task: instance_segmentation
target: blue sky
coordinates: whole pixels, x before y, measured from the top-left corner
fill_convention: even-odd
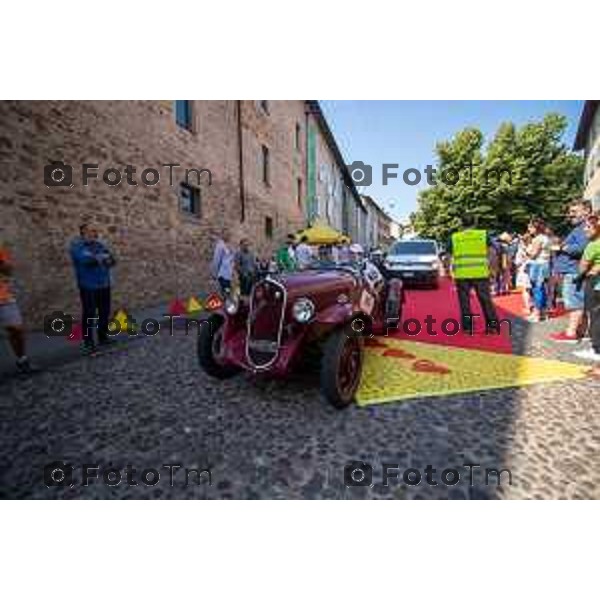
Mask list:
[[[477,126],[489,140],[502,122],[511,121],[518,125],[539,119],[549,112],[557,112],[566,116],[569,124],[563,141],[571,148],[576,131],[579,116],[583,105],[583,101],[321,101],[321,105],[347,164],[357,160],[373,165],[373,184],[367,188],[358,188],[362,192],[371,195],[393,216],[404,220],[416,207],[417,191],[427,186],[425,174],[420,185],[408,186],[402,180],[402,172],[409,167],[423,171],[427,164],[435,164],[434,148],[437,141],[451,138],[456,132],[468,126]],[[399,163],[399,179],[391,180],[386,187],[381,184],[381,163]]]

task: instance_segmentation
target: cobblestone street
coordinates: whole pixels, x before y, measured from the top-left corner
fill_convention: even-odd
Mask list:
[[[303,374],[287,381],[256,381],[244,375],[223,382],[208,378],[197,366],[194,336],[187,337],[180,331],[173,337],[141,338],[95,358],[79,359],[28,379],[6,378],[0,385],[0,450],[5,458],[0,477],[0,494],[6,498],[377,498],[600,498],[600,381],[594,379],[402,402],[336,411],[320,398],[317,378]],[[139,471],[154,468],[160,471],[161,479],[155,486],[121,484],[111,488],[96,480],[87,487],[46,488],[43,477],[43,465],[58,460],[77,465],[91,463],[123,469],[129,464]],[[355,459],[373,464],[373,487],[345,487],[343,467]],[[557,348],[542,341],[549,328],[560,326],[555,323],[538,325],[528,353],[544,356]],[[402,483],[402,471],[414,467],[422,472],[431,464],[437,486],[429,485],[424,478],[417,486]],[[190,478],[188,487],[182,469],[210,469],[213,485]],[[382,486],[382,463],[399,464],[400,478]],[[441,484],[442,470],[457,468],[462,478],[455,486]],[[512,485],[508,485],[508,472],[501,473],[501,487],[493,473],[485,486],[485,468],[511,471]],[[179,464],[182,470],[174,475],[172,487],[164,464]],[[515,340],[522,345],[523,325],[516,328]],[[465,463],[482,465],[473,469],[473,486]],[[566,347],[563,357],[568,357],[572,347]]]

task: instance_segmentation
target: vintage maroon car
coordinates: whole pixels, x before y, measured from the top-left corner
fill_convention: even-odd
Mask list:
[[[403,300],[402,284],[400,279],[385,280],[374,266],[364,262],[359,266],[318,266],[309,270],[268,276],[255,284],[248,299],[226,298],[223,310],[210,316],[208,327],[201,328],[198,344],[198,356],[201,367],[209,374],[218,378],[227,378],[243,370],[271,376],[284,376],[316,350],[320,361],[320,377],[322,393],[334,406],[341,408],[351,403],[360,382],[365,338],[398,326]]]

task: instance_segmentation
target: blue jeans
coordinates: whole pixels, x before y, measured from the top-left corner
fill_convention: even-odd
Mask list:
[[[218,281],[221,292],[223,296],[227,296],[230,294],[231,290],[231,280],[226,279],[222,277],[218,277]]]
[[[531,263],[528,267],[528,272],[531,283],[531,292],[535,309],[539,311],[544,311],[547,307],[548,296],[547,289],[547,284],[550,274],[549,263]]]
[[[568,273],[564,275],[562,293],[565,308],[568,310],[582,310],[584,306],[584,292],[582,287],[578,290],[574,280],[576,276],[575,274]]]

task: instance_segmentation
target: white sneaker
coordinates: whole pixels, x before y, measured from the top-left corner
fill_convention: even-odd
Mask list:
[[[572,354],[581,359],[595,361],[600,363],[600,353],[595,352],[591,347],[589,349],[577,351]]]

